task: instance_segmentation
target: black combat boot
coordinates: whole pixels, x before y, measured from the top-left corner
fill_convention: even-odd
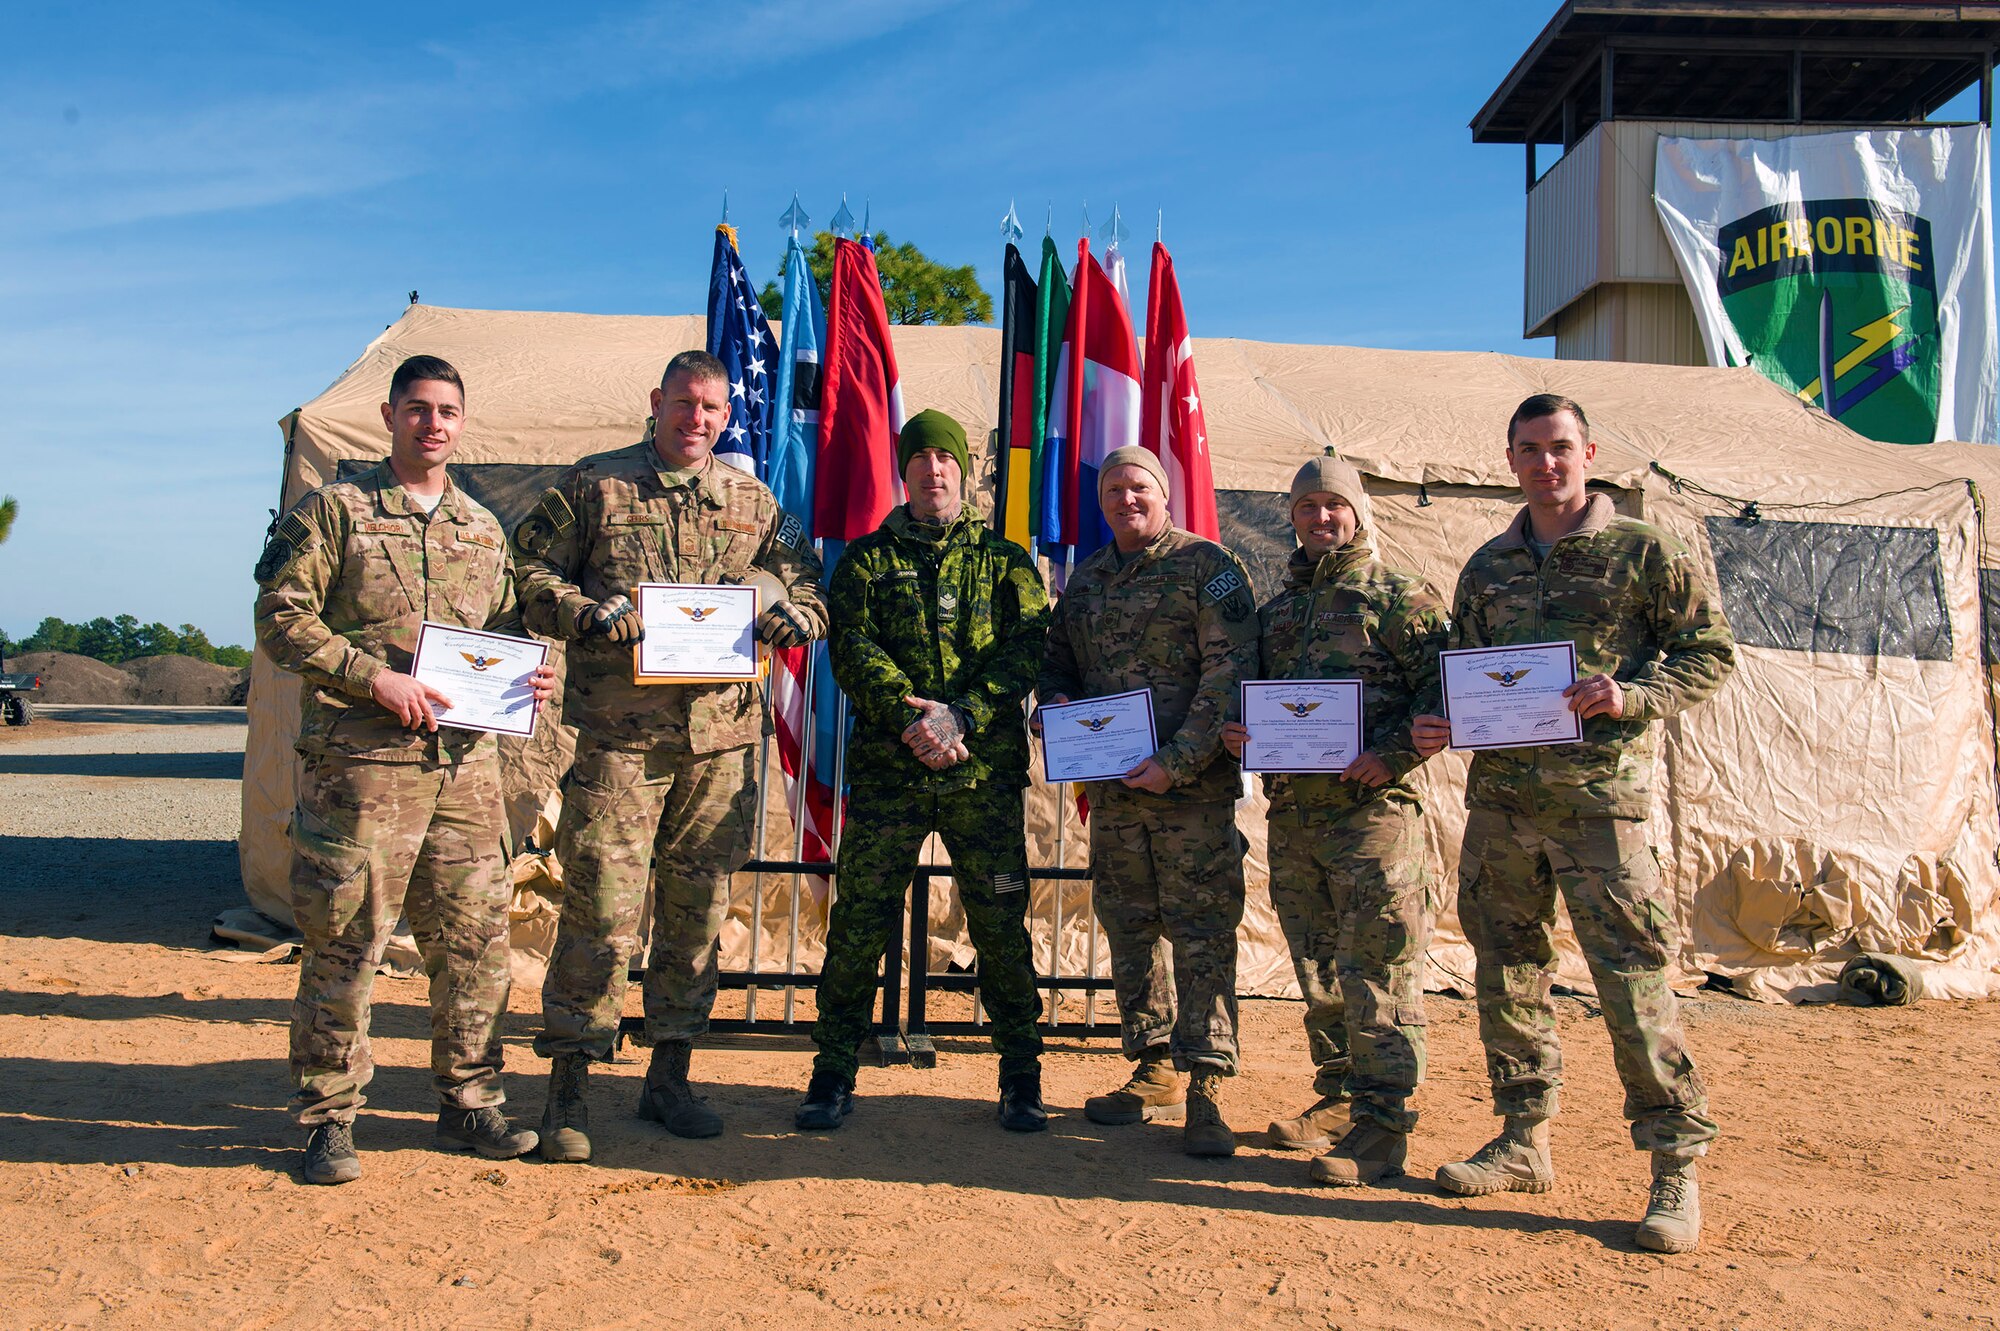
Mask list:
[[[1040,1071],[1017,1072],[1001,1079],[997,1116],[1003,1129],[1014,1132],[1039,1132],[1047,1129],[1048,1117],[1042,1101]]]
[[[846,1115],[852,1112],[854,1100],[851,1083],[836,1073],[816,1071],[810,1079],[805,1098],[795,1115],[795,1128],[807,1131],[824,1131],[838,1129]]]

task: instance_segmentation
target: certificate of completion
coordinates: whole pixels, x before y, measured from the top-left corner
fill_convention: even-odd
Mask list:
[[[1242,759],[1243,770],[1278,773],[1341,772],[1362,753],[1362,683],[1358,680],[1316,680],[1312,681],[1246,681],[1241,684],[1243,722],[1250,731]]]
[[[1581,736],[1581,720],[1561,694],[1576,680],[1576,656],[1573,641],[1491,648],[1448,650],[1440,653],[1440,671],[1452,748],[1471,750],[1546,745],[1577,741]]]
[[[760,673],[753,628],[761,608],[756,587],[700,584],[640,584],[633,594],[646,631],[635,647],[635,683],[700,683],[756,680]]]
[[[1151,689],[1143,689],[1076,702],[1044,705],[1038,710],[1042,725],[1045,778],[1052,783],[1120,778],[1157,751]]]
[[[440,725],[498,734],[532,735],[536,716],[531,675],[547,661],[548,644],[534,640],[425,621],[420,626],[412,670],[413,677],[452,700],[448,710],[434,706]]]

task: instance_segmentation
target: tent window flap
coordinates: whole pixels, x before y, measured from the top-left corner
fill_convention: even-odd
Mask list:
[[[1743,645],[1781,650],[1936,660],[1951,660],[1952,642],[1936,531],[1931,529],[1710,517],[1706,523],[1723,601],[1737,641]]]

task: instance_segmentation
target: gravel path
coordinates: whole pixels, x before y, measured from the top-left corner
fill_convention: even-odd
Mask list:
[[[24,936],[79,937],[206,948],[213,913],[244,902],[236,851],[246,728],[241,708],[175,709],[173,724],[121,725],[80,724],[52,716],[16,733],[0,751],[0,931]]]

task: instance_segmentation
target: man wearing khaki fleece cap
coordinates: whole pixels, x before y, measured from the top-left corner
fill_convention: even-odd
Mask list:
[[[1364,1185],[1402,1174],[1408,1135],[1417,1117],[1406,1103],[1422,1077],[1425,1051],[1420,971],[1432,924],[1420,798],[1409,778],[1421,760],[1409,735],[1412,717],[1437,709],[1437,656],[1450,626],[1441,600],[1418,578],[1377,561],[1369,530],[1369,503],[1359,473],[1329,448],[1300,468],[1291,486],[1287,511],[1300,545],[1289,560],[1284,587],[1259,612],[1264,679],[1361,679],[1363,752],[1341,772],[1268,774],[1270,888],[1307,1006],[1305,1022],[1319,1100],[1295,1118],[1271,1124],[1272,1144],[1295,1149],[1334,1148],[1312,1163],[1313,1180],[1332,1185]],[[1251,731],[1234,722],[1224,729],[1224,744],[1239,758]]]
[[[1235,931],[1244,907],[1243,847],[1233,820],[1239,769],[1221,755],[1223,725],[1237,716],[1240,681],[1257,673],[1257,624],[1253,594],[1241,564],[1222,546],[1173,527],[1168,516],[1168,480],[1156,455],[1136,446],[1112,450],[1099,473],[1099,505],[1114,540],[1076,567],[1049,630],[1037,695],[1045,704],[1150,689],[1159,748],[1120,779],[1088,783],[1096,915],[1109,940],[1125,1055],[1139,1065],[1122,1089],[1086,1101],[1086,1116],[1106,1125],[1185,1117],[1184,1149],[1195,1155],[1232,1155],[1236,1142],[1218,1107],[1221,1080],[1236,1071]],[[1176,1071],[1193,1073],[1185,1092]]]

